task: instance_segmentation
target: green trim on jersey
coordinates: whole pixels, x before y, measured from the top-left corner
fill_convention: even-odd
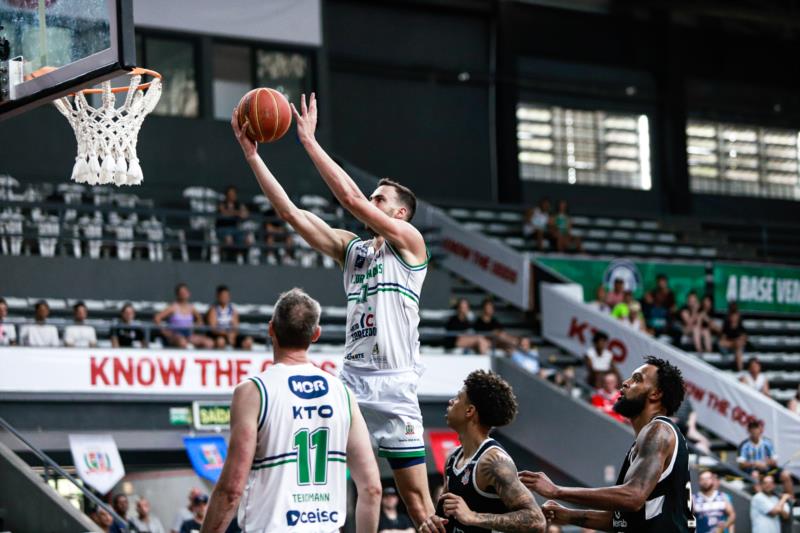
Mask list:
[[[280,466],[291,463],[297,463],[297,458],[293,458],[269,464],[257,465],[251,467],[251,470],[260,470]]]
[[[352,413],[351,400],[349,390],[347,386],[343,384],[346,394],[348,406],[349,420],[350,423],[352,423]]]
[[[405,261],[401,255],[387,240],[386,243],[388,247],[403,266],[410,270],[415,271],[422,270],[427,267],[431,257],[430,250],[426,247],[426,260],[422,263],[418,265],[411,265]]]
[[[356,242],[361,240],[360,237],[356,236],[347,243],[346,247],[342,264],[344,270],[346,268],[348,257],[353,244]]]
[[[426,453],[424,449],[412,451],[402,452],[404,451],[391,451],[379,449],[378,454],[379,457],[390,458],[408,458],[425,457]]]
[[[260,398],[259,413],[257,420],[258,424],[258,430],[261,429],[266,419],[266,412],[267,408],[266,401],[267,396],[265,386],[261,380],[254,377],[250,377],[249,380],[255,384],[259,393]]]

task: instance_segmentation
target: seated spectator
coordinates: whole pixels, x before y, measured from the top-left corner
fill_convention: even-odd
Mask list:
[[[789,502],[792,498],[791,493],[785,492],[779,497],[775,494],[775,478],[771,475],[767,475],[751,500],[750,508],[751,530],[755,533],[781,533],[782,528],[781,521],[787,521],[791,518]]]
[[[700,307],[699,328],[699,334],[702,346],[705,352],[713,352],[713,342],[712,335],[718,332],[718,327],[714,320],[714,309],[713,300],[711,296],[707,294],[703,296]]]
[[[700,304],[697,295],[694,291],[690,291],[687,296],[686,305],[680,311],[679,315],[681,323],[682,331],[683,336],[693,340],[695,352],[702,353],[701,330],[701,315]]]
[[[746,385],[768,396],[770,396],[769,383],[765,375],[761,371],[761,366],[760,362],[757,358],[753,357],[747,361],[747,371],[740,377],[740,381]]]
[[[617,373],[613,360],[613,355],[611,351],[607,349],[609,338],[605,332],[600,331],[596,331],[593,336],[592,341],[592,346],[588,348],[584,356],[584,360],[588,371],[587,380],[590,386],[599,389],[602,385],[602,380],[604,375],[609,372]]]
[[[16,329],[14,325],[7,322],[6,321],[8,314],[8,306],[6,301],[2,298],[0,298],[0,346],[6,346],[15,345],[17,341]]]
[[[113,522],[111,514],[101,507],[98,506],[87,513],[89,517],[99,528],[104,533],[109,533]]]
[[[774,445],[771,440],[763,436],[763,423],[752,419],[748,424],[749,437],[739,445],[737,461],[739,468],[751,476],[756,484],[760,483],[765,475],[773,474],[779,478],[783,485],[784,492],[793,496],[794,492],[792,477],[789,472],[782,469],[778,466]]]
[[[642,318],[641,305],[634,299],[631,291],[628,290],[624,292],[623,301],[614,306],[611,311],[612,316],[629,326],[640,331],[645,331],[645,324]]]
[[[389,486],[383,489],[378,527],[378,533],[414,533],[415,529],[409,517],[398,509],[399,499],[397,491],[394,487]]]
[[[249,217],[249,213],[245,205],[238,201],[238,192],[236,186],[230,186],[226,189],[223,201],[218,205],[216,226],[218,235],[223,245],[227,249],[242,248],[246,245],[245,240],[244,234],[238,225]]]
[[[790,399],[787,405],[787,408],[794,413],[800,415],[800,386],[799,384],[794,397]]]
[[[507,352],[507,353],[514,349],[519,343],[519,338],[504,331],[503,327],[494,315],[495,311],[494,303],[489,297],[483,300],[481,307],[481,313],[473,323],[473,328],[477,333],[486,335],[490,337],[496,347]]]
[[[548,234],[548,229],[550,225],[551,209],[549,199],[545,198],[540,200],[539,205],[526,211],[523,226],[523,236],[528,240],[535,237],[537,249],[541,251],[544,250],[544,239]]]
[[[521,337],[518,345],[510,354],[510,358],[517,364],[532,373],[537,374],[540,370],[539,355],[538,350],[534,347],[532,347],[530,339],[526,337]]]
[[[621,395],[620,389],[619,379],[614,372],[607,372],[601,375],[600,381],[602,385],[595,392],[591,398],[592,405],[599,409],[599,410],[621,422],[628,423],[627,419],[613,410],[615,404]]]
[[[120,318],[111,329],[111,340],[112,346],[116,348],[123,347],[127,348],[136,347],[147,348],[149,343],[148,337],[143,328],[135,326],[135,309],[131,303],[125,303],[120,312]]]
[[[35,305],[35,324],[21,327],[20,336],[20,344],[24,346],[37,347],[56,347],[60,346],[60,342],[57,328],[53,325],[47,324],[46,322],[50,312],[49,306],[46,301],[40,300]]]
[[[613,281],[613,287],[612,291],[608,292],[605,298],[605,302],[609,309],[610,310],[623,301],[625,292],[625,284],[623,278],[615,278]]]
[[[164,529],[162,524],[159,519],[150,513],[150,503],[147,499],[142,497],[138,501],[136,507],[137,515],[131,519],[132,529],[138,533],[164,533]]]
[[[571,248],[578,252],[582,251],[581,239],[572,233],[572,229],[571,220],[568,213],[568,203],[564,200],[560,200],[558,204],[558,209],[556,214],[552,219],[550,233],[556,244],[556,251],[563,252]]]
[[[489,339],[481,335],[473,334],[472,324],[470,317],[470,309],[469,302],[464,298],[460,298],[457,303],[455,313],[448,321],[444,327],[449,334],[445,340],[445,347],[449,349],[457,348],[471,351],[481,354],[488,354],[491,348],[491,343]]]
[[[112,522],[110,529],[110,533],[127,533],[130,529],[130,524],[128,520],[129,501],[127,495],[121,493],[115,494],[112,499],[112,506],[114,510],[125,522],[121,522],[115,519]]]
[[[656,287],[652,290],[644,295],[643,300],[643,312],[647,327],[654,336],[659,336],[669,334],[672,329],[672,320],[675,309],[675,295],[669,287],[668,278],[663,274],[658,274],[656,278]]]
[[[604,285],[602,284],[598,286],[596,293],[596,299],[588,304],[590,306],[595,309],[599,311],[607,314],[611,312],[611,309],[606,301],[607,297],[607,291]]]
[[[73,306],[74,318],[74,324],[66,326],[64,333],[64,345],[68,347],[75,347],[84,348],[97,346],[97,339],[95,327],[85,324],[88,314],[88,309],[84,302],[80,301]]]
[[[182,523],[179,533],[193,533],[196,531],[200,531],[205,517],[208,501],[208,495],[202,494],[195,497],[192,503],[192,509],[193,517]]]
[[[680,430],[687,440],[691,442],[697,449],[707,454],[711,454],[710,441],[697,429],[697,416],[692,407],[691,403],[688,399],[683,401],[677,411],[670,417]]]
[[[736,371],[741,371],[743,366],[743,359],[744,351],[747,341],[747,333],[741,322],[741,315],[736,307],[732,306],[729,310],[727,315],[723,323],[721,335],[719,341],[720,348],[724,350],[733,350],[735,354]]]
[[[187,348],[190,344],[197,349],[208,348],[213,348],[214,343],[209,337],[194,332],[194,326],[203,326],[203,320],[200,314],[190,302],[191,294],[186,283],[179,283],[175,290],[176,300],[163,310],[155,315],[154,320],[155,324],[161,326],[163,321],[167,320],[168,326],[162,329],[162,334],[170,346],[182,348]]]
[[[247,350],[252,349],[253,341],[252,336],[239,336],[239,313],[231,302],[230,290],[226,285],[219,285],[216,290],[216,301],[209,309],[207,313],[207,322],[210,329],[209,335],[213,340],[216,348],[222,349],[228,346],[241,348]]]

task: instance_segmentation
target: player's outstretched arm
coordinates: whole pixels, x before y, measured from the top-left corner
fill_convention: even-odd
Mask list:
[[[671,456],[673,447],[677,445],[672,430],[664,423],[651,423],[642,430],[636,441],[637,454],[629,469],[624,484],[615,486],[596,488],[560,487],[552,483],[546,474],[539,472],[535,473],[524,471],[520,473],[520,479],[526,487],[548,499],[555,499],[603,510],[637,511],[645,505],[647,496],[651,493],[657,484],[667,458]]]
[[[244,153],[246,160],[253,171],[262,191],[267,198],[279,217],[290,225],[314,249],[330,257],[341,264],[344,259],[344,255],[347,244],[356,236],[352,233],[344,230],[331,228],[325,221],[308,211],[300,209],[292,202],[285,190],[268,168],[257,152],[257,143],[248,138],[245,133],[247,126],[239,127],[236,109],[231,120],[232,129]]]
[[[548,524],[559,525],[573,525],[588,529],[604,531],[613,531],[612,515],[612,511],[602,511],[588,510],[570,509],[561,505],[556,502],[549,500],[543,504],[542,509]]]
[[[423,237],[411,224],[403,220],[390,217],[371,203],[353,180],[325,151],[316,140],[315,133],[317,118],[317,106],[315,94],[312,92],[307,106],[305,95],[302,96],[300,112],[292,105],[297,125],[298,136],[318,171],[341,205],[355,217],[394,245],[402,252],[409,254],[411,259],[417,264],[425,261],[427,254]]]
[[[228,452],[220,477],[212,493],[205,518],[200,533],[221,533],[225,532],[234,516],[245,487],[252,464],[256,447],[257,427],[260,405],[260,396],[255,384],[248,380],[236,387],[231,406],[231,428]]]
[[[347,446],[347,464],[356,487],[358,495],[356,507],[356,533],[374,533],[378,528],[380,505],[382,490],[379,471],[371,446],[370,436],[364,419],[357,404],[351,394],[349,398],[351,413],[351,421]]]
[[[478,485],[492,486],[509,511],[503,514],[477,513],[471,511],[462,498],[451,493],[447,493],[442,496],[445,515],[454,516],[461,524],[505,532],[544,532],[546,527],[544,516],[531,494],[519,480],[517,470],[512,460],[503,452],[492,450],[482,457],[477,465]]]

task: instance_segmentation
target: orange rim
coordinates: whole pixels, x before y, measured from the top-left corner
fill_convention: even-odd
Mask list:
[[[137,67],[127,74],[131,76],[136,75],[147,75],[158,79],[162,79],[162,75],[154,70]],[[90,88],[79,91],[77,91],[83,94],[99,94],[103,93],[103,89]],[[130,86],[125,86],[123,87],[115,87],[110,90],[114,94],[130,91]],[[149,88],[152,82],[137,85],[137,90],[145,90]]]

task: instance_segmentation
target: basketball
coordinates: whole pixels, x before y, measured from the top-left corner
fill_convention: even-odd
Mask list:
[[[246,133],[251,140],[261,143],[273,142],[283,137],[290,127],[292,119],[292,113],[289,103],[283,94],[271,88],[258,88],[250,91],[243,96],[238,105],[238,122],[240,127],[244,125],[245,121],[250,121]]]

